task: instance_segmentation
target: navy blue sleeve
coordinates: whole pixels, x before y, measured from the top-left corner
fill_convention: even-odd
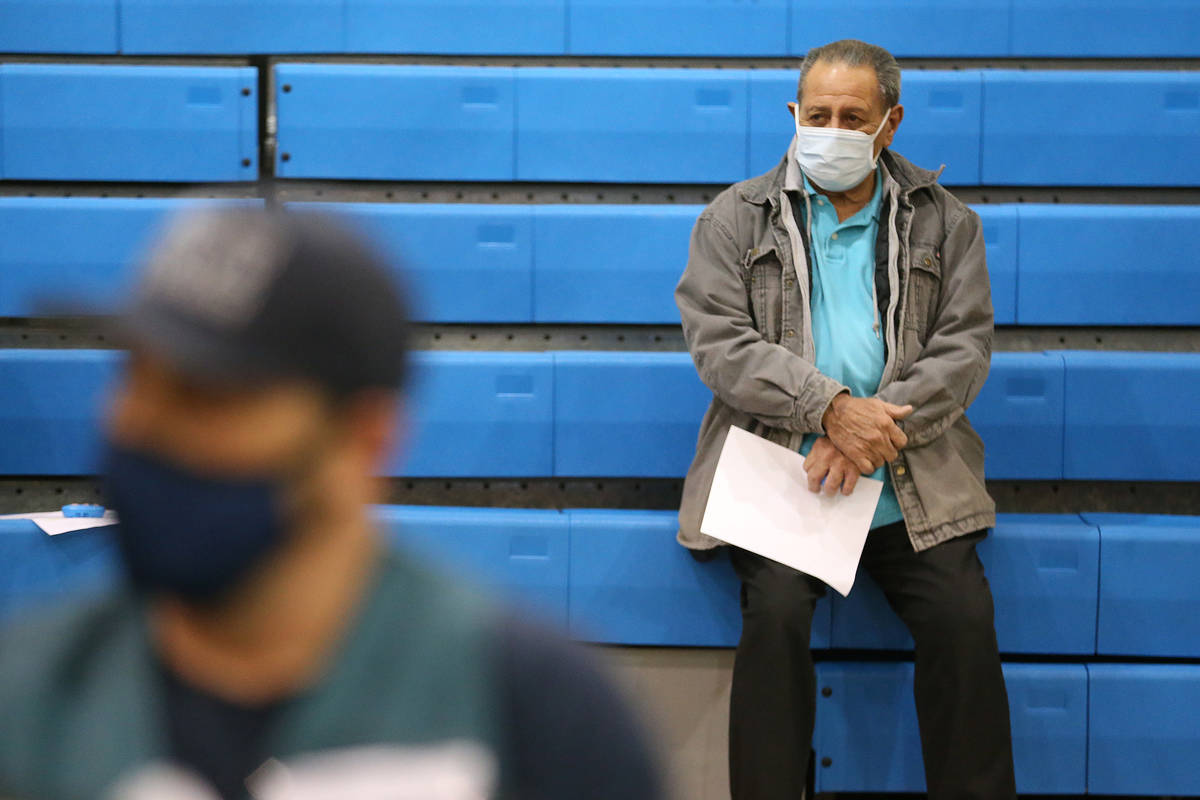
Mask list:
[[[597,666],[592,655],[562,637],[519,621],[508,619],[498,629],[495,652],[501,699],[501,732],[505,738],[502,758],[501,797],[510,800],[659,800],[663,797],[660,774],[645,736],[621,696]]]

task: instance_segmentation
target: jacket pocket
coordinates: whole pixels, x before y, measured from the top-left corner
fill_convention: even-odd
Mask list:
[[[929,329],[936,317],[941,291],[941,254],[938,246],[917,244],[912,249],[908,273],[907,305],[904,315],[904,327],[914,332],[920,345],[924,345]]]
[[[760,249],[756,248],[747,252],[744,258],[743,273],[752,313],[756,328],[766,341],[777,344],[781,341],[782,295],[782,264],[774,248]]]

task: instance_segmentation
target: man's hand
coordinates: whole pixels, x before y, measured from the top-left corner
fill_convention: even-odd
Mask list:
[[[842,453],[828,438],[823,436],[816,439],[804,463],[808,479],[808,488],[815,493],[822,491],[822,482],[825,494],[832,496],[840,489],[844,495],[850,495],[856,486],[860,472],[855,463]]]
[[[868,474],[896,458],[899,450],[907,444],[907,437],[895,423],[913,412],[912,405],[897,406],[875,398],[856,398],[844,393],[834,397],[822,420],[826,433],[832,444],[853,462],[861,473]]]

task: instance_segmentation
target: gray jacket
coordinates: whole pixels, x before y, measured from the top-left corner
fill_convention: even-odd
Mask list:
[[[889,469],[913,546],[917,551],[995,524],[995,506],[984,485],[983,444],[964,414],[987,378],[991,352],[993,312],[979,216],[936,183],[937,176],[884,149],[883,199],[876,251],[876,297],[885,332],[886,361],[877,397],[895,404],[912,404],[916,410],[900,424],[910,441]],[[806,236],[791,203],[808,201],[791,153],[770,173],[729,186],[704,210],[693,228],[688,265],[675,291],[684,335],[701,379],[715,395],[701,425],[696,452],[683,488],[678,539],[686,547],[703,550],[722,544],[699,531],[718,458],[729,426],[736,426],[795,450],[806,433],[824,433],[821,420],[832,398],[846,387],[816,370],[809,301],[811,275]]]

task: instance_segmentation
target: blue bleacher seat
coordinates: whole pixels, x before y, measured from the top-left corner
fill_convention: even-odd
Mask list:
[[[796,101],[799,69],[756,69],[748,72],[749,121],[748,126],[748,175],[754,176],[762,174],[774,168],[785,155],[794,135],[794,122],[791,118],[786,103]]]
[[[517,71],[517,180],[531,181],[632,182],[655,183],[730,183],[746,176],[747,86],[745,72],[702,69],[572,68],[525,68]]]
[[[555,510],[402,506],[377,506],[372,513],[387,541],[448,573],[476,581],[564,632],[567,628],[568,516]],[[0,626],[78,593],[110,587],[122,576],[113,527],[96,528],[50,537],[27,520],[0,520]]]
[[[905,108],[905,116],[895,136],[892,149],[922,167],[935,170],[946,164],[939,182],[948,185],[976,185],[980,180],[982,78],[979,70],[949,71],[926,71],[908,70],[903,75],[901,103]],[[794,126],[785,104],[796,99],[799,70],[751,70],[749,74],[750,108],[749,141],[750,174],[760,174],[774,167],[786,152],[794,135]]]
[[[113,584],[119,575],[119,565],[111,528],[97,528],[49,536],[28,520],[0,520],[0,628],[47,606],[52,606],[79,592],[98,591]]]
[[[0,228],[8,234],[0,240],[0,316],[24,317],[64,311],[111,312],[126,296],[133,265],[150,238],[171,215],[191,209],[216,205],[262,205],[260,200],[219,200],[174,198],[0,197]]]
[[[553,467],[553,375],[551,353],[436,351],[415,353],[413,384],[410,395],[413,416],[407,457],[398,454],[384,470],[385,475],[456,477],[479,476],[549,476]],[[104,391],[121,359],[118,351],[21,349],[0,351],[0,427],[5,431],[5,446],[0,449],[0,475],[86,475],[95,471],[98,439],[97,416]]]
[[[120,35],[122,52],[129,54],[230,54],[340,52],[344,50],[343,10],[344,0],[120,0]]]
[[[509,68],[404,66],[359,64],[281,64],[275,68],[278,120],[277,175],[288,178],[337,178],[413,180],[481,180],[508,181],[514,179],[514,72]]]
[[[1200,657],[1200,581],[1200,516],[1104,514],[1088,513],[1083,517],[1100,528],[1101,550],[1097,652],[1102,655],[1156,657]]]
[[[386,474],[428,477],[502,477],[551,475],[554,463],[554,393],[553,355],[546,353],[443,351],[427,351],[415,353],[413,385],[407,405],[414,413],[412,439],[406,454],[393,459]]]
[[[702,206],[563,205],[537,207],[533,213],[534,233],[534,321],[546,323],[581,323],[678,324],[680,318],[672,294],[687,261],[690,232]]]
[[[1050,479],[1063,477],[1064,368],[1061,356],[1055,353],[998,352],[993,354],[989,376],[978,397],[969,409],[969,416],[985,445],[985,469],[987,477],[993,479]]]
[[[112,54],[118,51],[117,0],[0,0],[0,52],[31,53]]]
[[[1200,160],[1193,157],[1195,142],[1200,132],[1200,74],[1192,72],[1126,71],[1031,71],[999,70],[984,72],[982,183],[987,185],[1144,186],[1200,186]]]
[[[1200,206],[1149,205],[1135,206],[1030,204],[1019,206],[1019,282],[1018,315],[1021,325],[1200,325],[1200,262],[1193,256],[1200,245]]]
[[[787,54],[789,0],[757,0],[750,4],[743,0],[569,0],[568,53],[576,55],[673,56],[701,55],[720,56],[783,56]]]
[[[104,391],[113,377],[121,359],[116,351],[77,350],[0,350],[0,428],[3,432],[4,447],[0,447],[0,475],[87,475],[95,472],[100,454],[97,418]]]
[[[1194,456],[1200,449],[1200,423],[1194,410],[1200,407],[1200,353],[1096,352],[1063,352],[1066,365],[1064,475],[1067,479],[1098,480],[1200,481],[1200,460]]]
[[[1090,696],[1089,705],[1088,790],[1090,794],[1179,796],[1200,795],[1200,761],[1197,757],[1197,721],[1200,717],[1200,665],[1138,664],[1093,664],[1088,666]]]
[[[568,622],[569,533],[567,515],[553,509],[469,508],[408,506],[380,506],[375,509],[375,518],[393,545],[426,559],[449,574],[479,581],[508,600],[518,603],[561,630],[566,630]]]
[[[1013,55],[1060,57],[1184,57],[1200,55],[1200,5],[1190,0],[1012,0],[1011,50]]]
[[[982,74],[978,71],[909,71],[903,74],[901,103],[905,108],[905,116],[895,135],[892,148],[919,166],[936,171],[942,164],[946,167],[938,181],[944,185],[977,185],[980,181],[981,157]]]
[[[817,667],[819,693],[814,741],[817,792],[924,792],[925,784],[915,706],[912,693],[913,664],[822,662]],[[1017,789],[1022,794],[1082,794],[1087,790],[1088,668],[1079,664],[1004,664],[1004,673],[1009,695]]]
[[[567,0],[345,0],[346,48],[348,52],[532,55],[542,54],[555,55],[565,52]]]
[[[701,564],[676,542],[677,513],[670,511],[584,510],[568,510],[571,529],[571,557],[570,604],[572,637],[587,641],[631,645],[718,647],[735,647],[741,631],[739,582],[724,554]],[[829,600],[819,601],[813,621],[812,646],[819,649],[829,646]]]
[[[682,477],[693,457],[700,422],[712,395],[700,381],[688,353],[614,352],[579,351],[554,353],[554,472],[555,476],[654,477]]]
[[[791,0],[791,52],[799,57],[810,49],[842,38],[857,38],[882,46],[899,57],[988,56],[1004,55],[1008,53],[1010,21],[1010,0],[909,0],[900,4],[889,0],[847,0],[834,4],[819,0]]]
[[[998,516],[996,529],[977,547],[994,597],[996,634],[1001,651],[1008,653],[1025,653],[1089,655],[1096,653],[1097,591],[1101,542],[1096,528],[1072,514],[1054,515],[1008,514]],[[831,643],[834,648],[910,650],[913,645],[911,637],[873,582],[861,570],[849,598],[834,597]]]
[[[501,205],[410,203],[290,203],[289,208],[339,214],[366,233],[401,272],[413,293],[411,308],[416,320],[450,323],[525,323],[533,320],[534,241],[530,207]],[[566,251],[567,256],[575,256],[577,251]]]
[[[6,64],[0,67],[0,82],[3,158],[0,176],[6,179],[104,181],[248,181],[257,179],[257,69],[249,67],[214,67],[38,64]]]
[[[1018,255],[1018,207],[1014,205],[977,205],[972,208],[980,215],[983,231],[994,314],[995,325],[1012,325],[1017,323]]]

